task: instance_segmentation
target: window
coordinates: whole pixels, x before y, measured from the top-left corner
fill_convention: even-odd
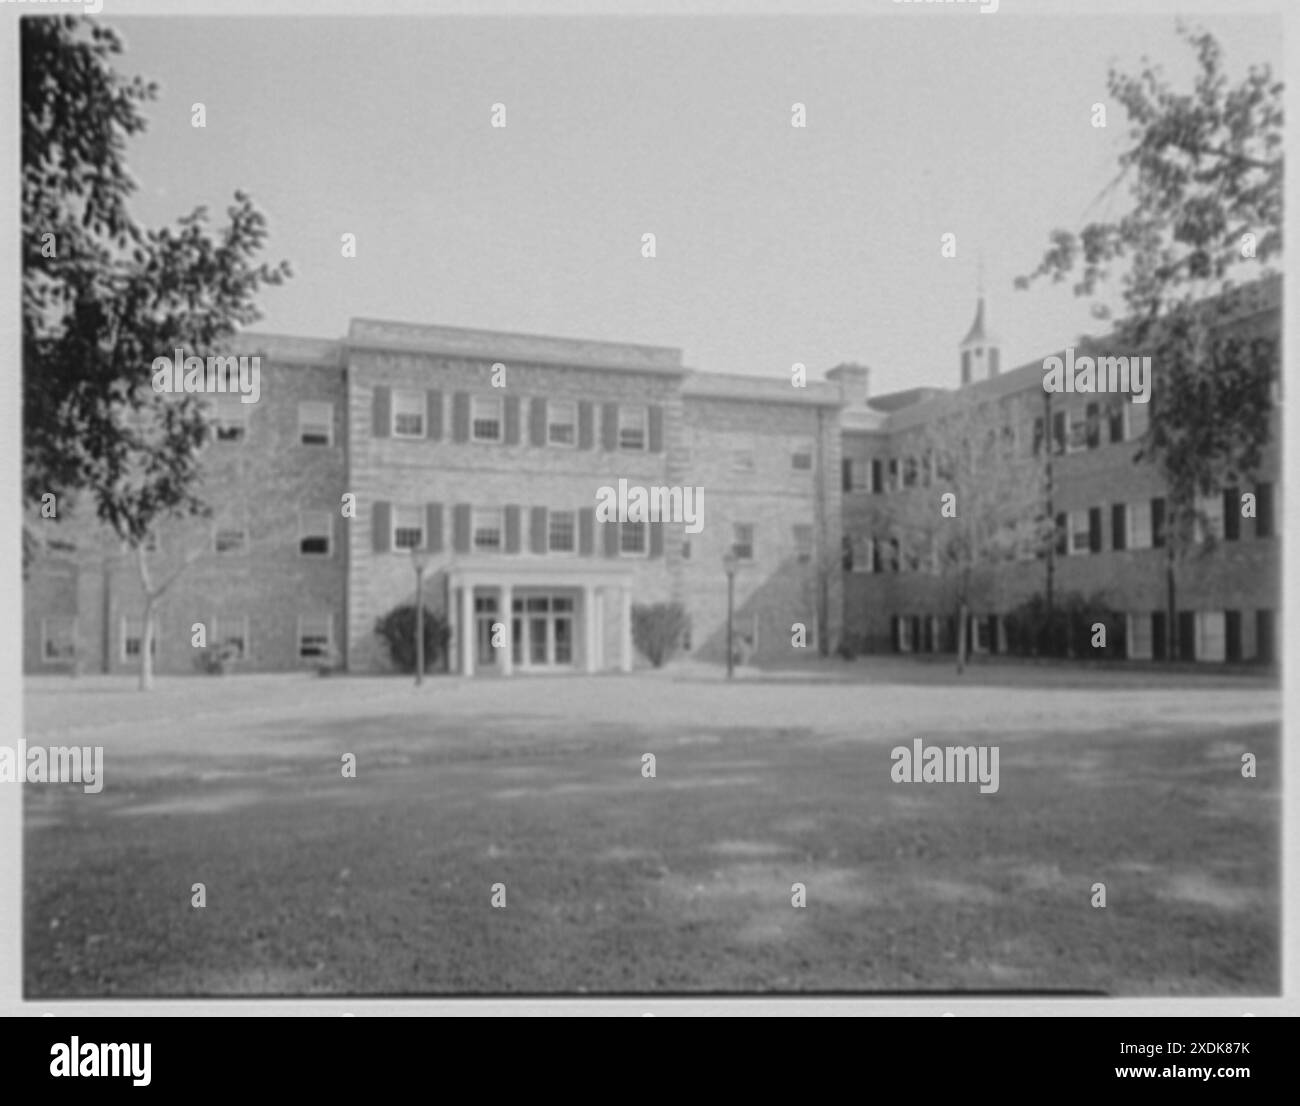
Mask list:
[[[576,512],[569,510],[564,511],[550,511],[548,515],[548,551],[554,553],[572,553],[576,551]]]
[[[1197,612],[1195,624],[1195,657],[1199,660],[1215,662],[1224,662],[1226,655],[1225,614],[1221,611],[1213,612]]]
[[[875,548],[876,543],[872,537],[858,535],[851,539],[851,571],[858,573],[869,574],[878,570],[878,555]]]
[[[1068,515],[1068,532],[1069,540],[1068,553],[1072,555],[1088,553],[1090,546],[1090,531],[1089,510],[1080,510],[1070,511]]]
[[[890,458],[888,464],[888,471],[889,475],[888,484],[890,490],[893,491],[899,490],[900,486],[899,481],[899,468],[897,458]]]
[[[985,617],[979,617],[971,616],[971,623],[973,627],[973,634],[972,649],[973,653],[985,654],[989,653],[993,635],[993,616]]]
[[[302,401],[298,406],[298,420],[300,444],[331,446],[333,442],[333,404],[328,402]]]
[[[75,619],[67,617],[45,619],[41,620],[41,658],[43,663],[56,663],[69,661],[75,659]]]
[[[227,443],[236,443],[244,440],[247,432],[248,406],[236,397],[224,397],[209,401],[209,409],[216,441]]]
[[[328,614],[299,617],[299,654],[302,659],[327,657],[331,652],[332,640],[332,616]]]
[[[574,446],[576,442],[577,404],[572,402],[551,402],[546,405],[548,422],[547,440],[550,445]]]
[[[503,432],[503,400],[501,396],[476,396],[471,397],[471,437],[473,441],[488,442],[498,442],[502,440]]]
[[[143,624],[141,620],[124,618],[121,625],[121,657],[123,661],[137,661],[141,658],[143,633]],[[155,624],[151,642],[151,656],[156,657],[159,635],[157,625]]]
[[[1128,549],[1138,550],[1152,548],[1152,527],[1151,506],[1149,501],[1142,501],[1128,505],[1127,510],[1126,544]]]
[[[641,451],[646,449],[648,410],[644,407],[636,407],[620,406],[618,413],[618,441],[620,449]]]
[[[898,633],[898,651],[904,653],[909,653],[913,651],[912,629],[912,618],[905,616],[899,616],[897,621]]]
[[[753,451],[750,449],[741,449],[733,451],[732,459],[732,470],[735,472],[753,472],[755,467]]]
[[[813,543],[813,526],[804,524],[794,525],[792,533],[798,561],[802,564],[808,563],[811,559]]]
[[[1152,620],[1150,614],[1127,614],[1126,638],[1128,659],[1152,659]]]
[[[859,491],[865,489],[867,485],[867,473],[865,459],[851,458],[844,461],[847,483],[845,490]]]
[[[1099,447],[1101,443],[1100,408],[1097,403],[1086,404],[1085,415],[1085,435],[1087,449],[1091,450]]]
[[[648,524],[643,522],[636,522],[624,521],[619,524],[620,528],[620,553],[629,556],[644,556],[648,550]]]
[[[908,488],[914,487],[917,483],[918,471],[918,465],[917,460],[914,456],[910,456],[904,459],[903,472],[903,487]]]
[[[1034,456],[1038,456],[1042,449],[1044,433],[1044,420],[1041,416],[1034,420],[1032,436],[1032,452]]]
[[[1108,411],[1109,441],[1112,445],[1124,441],[1124,409],[1122,403],[1116,402],[1111,405]]]
[[[1151,543],[1153,547],[1159,548],[1164,547],[1166,542],[1165,527],[1165,501],[1161,496],[1150,500],[1151,522]]]
[[[1052,417],[1052,454],[1063,454],[1066,449],[1067,425],[1067,417],[1065,412],[1056,412]]]
[[[1069,415],[1069,423],[1066,453],[1074,453],[1084,451],[1087,447],[1087,420],[1085,414],[1079,410]]]
[[[1220,494],[1203,498],[1198,497],[1196,505],[1197,511],[1194,540],[1203,543],[1207,538],[1220,539],[1224,536],[1224,497]]]
[[[314,555],[329,556],[331,552],[332,513],[326,511],[300,511],[299,516],[299,550],[301,555]]]
[[[879,459],[871,459],[871,493],[880,495],[883,491],[883,465]]]
[[[394,390],[392,394],[392,436],[403,438],[423,438],[425,434],[426,395],[423,391],[412,391]]]
[[[754,560],[754,524],[733,524],[733,552],[738,561],[747,562]]]
[[[471,526],[473,541],[473,547],[476,551],[499,552],[503,547],[503,512],[499,509],[474,509],[472,513]]]
[[[209,644],[221,647],[229,646],[236,651],[240,660],[248,655],[248,621],[247,616],[228,614],[219,616],[213,619]]]
[[[395,504],[392,510],[392,537],[391,548],[396,552],[422,548],[424,540],[425,513],[420,507],[406,507]]]
[[[792,469],[798,471],[809,471],[812,467],[812,456],[810,452],[804,451],[799,451],[792,454],[791,459]]]
[[[1127,416],[1127,427],[1126,440],[1132,440],[1142,437],[1147,431],[1149,423],[1148,405],[1135,403],[1130,401],[1123,406]]]
[[[214,540],[215,552],[219,555],[241,555],[247,553],[248,539],[246,529],[230,527],[226,528],[219,528],[215,531]]]

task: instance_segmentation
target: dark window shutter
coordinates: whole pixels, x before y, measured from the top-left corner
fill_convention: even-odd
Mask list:
[[[1126,509],[1124,504],[1113,504],[1112,509],[1112,526],[1113,550],[1126,550]]]
[[[1054,441],[1053,446],[1053,452],[1062,454],[1065,450],[1067,430],[1067,418],[1065,412],[1058,412],[1053,415],[1052,424]]]
[[[1230,541],[1240,540],[1240,496],[1238,488],[1230,487],[1223,490],[1223,509],[1224,539]]]
[[[517,505],[507,505],[504,510],[505,532],[505,552],[512,554],[519,553],[521,546],[521,508]]]
[[[1090,402],[1086,407],[1086,444],[1088,449],[1097,449],[1100,445],[1100,423],[1099,404]]]
[[[385,438],[390,436],[391,416],[391,390],[384,386],[376,386],[373,392],[373,436],[377,438]]]
[[[619,523],[615,521],[601,523],[604,534],[604,549],[606,557],[616,557],[619,553]]]
[[[548,550],[548,508],[533,506],[531,510],[531,551],[536,554],[545,554]]]
[[[891,614],[890,620],[891,648],[893,652],[898,652],[900,644],[899,627],[899,616]]]
[[[391,505],[387,502],[381,501],[373,504],[372,515],[373,550],[377,553],[391,552]]]
[[[453,396],[453,414],[452,418],[453,440],[458,443],[468,441],[469,437],[470,411],[470,398],[467,392],[455,392]]]
[[[529,423],[530,427],[530,443],[536,447],[544,447],[547,443],[547,403],[545,398],[535,397],[531,402]]]
[[[1056,538],[1055,547],[1057,555],[1065,555],[1068,551],[1068,516],[1064,513],[1057,513],[1056,518]]]
[[[852,467],[850,458],[842,458],[842,491],[847,492],[851,491]]]
[[[888,488],[892,491],[897,489],[898,462],[896,458],[890,458],[888,464],[888,471],[889,475],[888,484]]]
[[[1272,537],[1274,533],[1273,504],[1273,487],[1271,483],[1261,483],[1256,486],[1256,538],[1265,538]]]
[[[883,490],[883,467],[880,460],[873,458],[871,461],[871,480],[872,484],[871,489],[873,494],[880,494]]]
[[[663,410],[661,406],[653,405],[648,408],[648,447],[650,452],[659,453],[663,451]]]
[[[1157,548],[1165,546],[1165,500],[1161,498],[1152,498],[1151,503],[1151,519],[1152,545]]]
[[[504,421],[504,439],[506,445],[518,445],[520,440],[520,398],[516,395],[506,395],[504,405],[505,416]]]
[[[1165,660],[1167,656],[1168,637],[1165,611],[1156,611],[1151,614],[1152,626],[1152,654],[1154,660]]]
[[[595,521],[594,508],[589,508],[578,512],[578,550],[580,555],[591,556],[594,550],[594,525]]]
[[[426,524],[425,547],[427,551],[438,553],[443,552],[443,507],[441,503],[427,503],[426,508]]]
[[[607,403],[602,405],[602,449],[611,452],[617,450],[618,438],[618,405],[614,403]]]
[[[593,448],[594,440],[593,417],[593,406],[591,401],[579,401],[578,408],[578,448],[582,450],[589,450]]]
[[[1033,430],[1033,454],[1036,456],[1041,451],[1044,433],[1044,421],[1042,417],[1038,417],[1034,419]]]
[[[1098,554],[1102,549],[1102,513],[1100,508],[1089,508],[1089,552]]]
[[[662,556],[664,548],[664,537],[663,533],[664,521],[649,522],[649,554],[652,558]]]
[[[471,532],[471,504],[459,503],[454,506],[453,519],[453,547],[456,553],[466,553],[470,551],[472,537]]]
[[[441,390],[435,389],[430,389],[426,391],[427,402],[426,437],[432,440],[441,440],[443,436],[443,396]]]
[[[1241,612],[1236,610],[1226,610],[1225,615],[1225,659],[1229,662],[1240,662],[1242,655]]]
[[[1112,444],[1123,442],[1124,416],[1122,404],[1117,402],[1112,405],[1109,414],[1109,439]]]

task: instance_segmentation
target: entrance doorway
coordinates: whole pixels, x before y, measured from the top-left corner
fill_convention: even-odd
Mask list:
[[[575,603],[574,597],[560,594],[531,594],[514,598],[512,605],[512,645],[514,666],[523,669],[558,669],[571,667],[574,663],[574,637]]]

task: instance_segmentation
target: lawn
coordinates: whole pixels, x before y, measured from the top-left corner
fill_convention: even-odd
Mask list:
[[[151,696],[110,678],[28,680],[25,704],[28,744],[103,744],[105,788],[92,796],[76,785],[24,784],[25,986],[28,997],[176,995],[717,992],[1068,991],[1118,995],[1275,995],[1279,988],[1280,692],[1262,680],[989,666],[956,678],[946,666],[869,660],[724,682],[713,671],[468,681],[439,676],[418,692],[399,678],[277,676],[165,679]],[[999,746],[1000,786],[892,783],[890,749],[912,741]],[[1241,753],[1257,756],[1258,778],[1242,778]],[[792,907],[792,884],[806,885],[806,908]],[[191,906],[191,885],[205,884],[206,907]],[[642,754],[655,754],[656,778],[642,777]],[[1106,884],[1106,908],[1090,905],[1096,882]],[[356,779],[342,777],[345,753],[357,756]],[[505,909],[493,908],[493,884],[505,885]]]

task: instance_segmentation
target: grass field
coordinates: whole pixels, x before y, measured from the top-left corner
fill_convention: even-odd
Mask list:
[[[28,744],[103,744],[106,786],[95,796],[74,785],[24,785],[24,978],[27,996],[620,992],[1066,990],[1133,995],[1277,994],[1279,986],[1279,691],[1259,680],[1016,667],[975,669],[958,679],[946,665],[878,661],[825,664],[725,684],[714,671],[470,681],[437,677],[418,692],[400,678],[279,676],[166,680],[148,697],[111,678],[28,680],[25,707]],[[890,750],[917,737],[937,743],[1000,746],[1000,790],[983,796],[975,785],[892,783]],[[1241,753],[1258,757],[1258,778],[1241,777]],[[792,883],[806,884],[807,908],[791,907]],[[1107,908],[1090,906],[1094,882],[1106,883]],[[356,754],[357,778],[342,778],[342,754]],[[191,884],[206,885],[206,907],[191,907]],[[656,755],[656,778],[642,778],[642,754]],[[491,906],[495,883],[506,885],[506,909]]]

